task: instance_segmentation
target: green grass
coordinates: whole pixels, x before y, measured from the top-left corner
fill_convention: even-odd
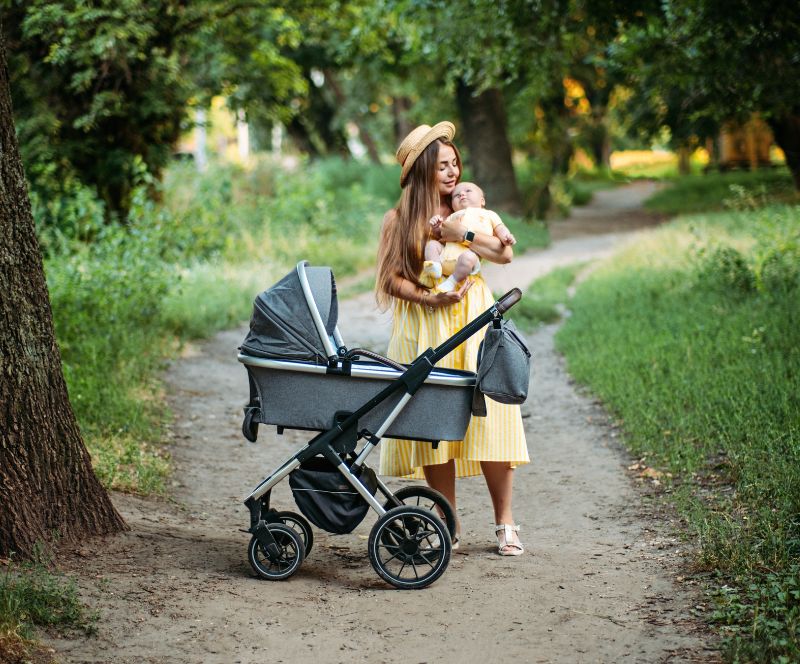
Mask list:
[[[75,582],[62,574],[51,572],[41,560],[19,564],[9,561],[0,562],[6,569],[0,569],[0,642],[8,650],[17,649],[22,650],[19,661],[29,661],[22,656],[31,645],[30,641],[34,638],[37,627],[56,627],[62,629],[79,630],[89,634],[94,633],[97,615],[87,610],[80,600]]]
[[[542,222],[537,220],[527,220],[509,215],[504,214],[502,217],[504,223],[514,235],[517,242],[514,246],[514,252],[518,255],[532,248],[542,248],[550,245],[550,239],[549,232],[546,225]]]
[[[800,561],[800,219],[800,206],[774,206],[755,210],[686,217],[651,234],[597,271],[580,287],[572,303],[573,314],[557,337],[558,348],[567,356],[570,372],[594,391],[623,425],[630,450],[674,475],[672,491],[699,548],[697,567],[718,576],[716,620],[722,625],[730,661],[796,661],[799,657],[797,566]]]
[[[754,209],[779,202],[798,202],[798,195],[794,188],[791,176],[786,168],[779,167],[772,169],[764,169],[753,172],[743,171],[701,174],[677,177],[665,188],[655,193],[645,204],[648,209],[671,215],[683,214],[713,210],[732,209]]]
[[[518,328],[526,332],[530,332],[540,325],[556,322],[562,317],[564,308],[569,299],[568,288],[574,281],[578,273],[585,267],[585,263],[577,263],[553,270],[546,275],[536,280],[526,289],[520,302],[510,310],[510,318],[515,321]]]

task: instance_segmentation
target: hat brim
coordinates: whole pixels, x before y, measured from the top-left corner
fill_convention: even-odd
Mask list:
[[[405,184],[405,181],[410,171],[420,154],[433,142],[438,139],[442,138],[451,142],[455,134],[455,127],[450,121],[442,121],[433,126],[417,143],[410,151],[404,162],[400,179],[401,186]]]

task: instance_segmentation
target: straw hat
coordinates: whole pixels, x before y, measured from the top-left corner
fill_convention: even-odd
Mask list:
[[[451,141],[455,134],[455,126],[446,120],[433,126],[421,125],[412,130],[401,143],[396,152],[396,158],[402,167],[400,183],[403,186],[413,164],[426,147],[436,140],[442,138]]]

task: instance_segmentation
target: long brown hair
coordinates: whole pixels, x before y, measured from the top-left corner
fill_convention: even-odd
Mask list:
[[[376,287],[376,298],[380,307],[387,307],[395,290],[394,286],[398,277],[409,280],[422,289],[428,289],[418,280],[424,263],[424,246],[430,235],[429,219],[438,213],[441,202],[436,171],[440,144],[452,147],[455,153],[459,172],[458,181],[461,176],[462,166],[460,154],[454,144],[446,139],[440,138],[428,145],[415,161],[406,179],[396,208],[386,215],[382,229],[378,253]]]

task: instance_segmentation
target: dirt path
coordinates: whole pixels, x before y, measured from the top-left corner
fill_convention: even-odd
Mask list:
[[[244,329],[225,332],[187,352],[167,373],[171,405],[177,415],[171,449],[175,470],[171,502],[162,502],[117,495],[115,502],[133,529],[122,536],[92,542],[67,564],[78,577],[83,596],[102,613],[97,637],[85,639],[52,638],[50,644],[65,662],[283,662],[482,662],[495,658],[519,662],[640,662],[705,661],[714,656],[690,611],[699,598],[675,581],[684,546],[670,535],[670,524],[645,512],[641,494],[624,469],[631,462],[620,449],[600,407],[575,389],[553,349],[554,325],[529,337],[536,362],[529,398],[523,409],[533,463],[517,470],[514,509],[529,553],[519,558],[501,558],[494,554],[491,507],[480,477],[459,482],[459,510],[465,531],[462,546],[443,577],[424,591],[394,591],[374,574],[365,551],[372,515],[351,535],[333,536],[316,530],[314,549],[297,574],[286,582],[259,581],[251,572],[246,556],[248,516],[241,497],[308,438],[298,431],[281,436],[263,426],[257,445],[248,444],[238,431],[247,388],[245,370],[235,362],[235,349],[244,337]],[[348,346],[386,344],[388,320],[376,313],[369,295],[341,303],[340,326]],[[594,256],[611,249],[584,239],[518,259],[514,264],[517,283],[527,282],[543,262],[563,260],[563,246]],[[276,507],[294,508],[285,481],[273,492]],[[607,238],[602,241],[611,247],[623,237]]]

